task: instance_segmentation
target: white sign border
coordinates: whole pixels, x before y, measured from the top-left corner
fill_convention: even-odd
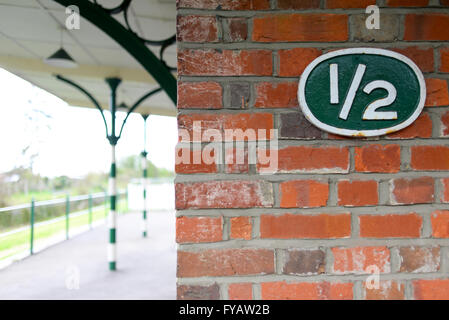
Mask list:
[[[426,98],[426,84],[422,73],[418,66],[409,58],[396,52],[384,49],[364,47],[366,48],[349,48],[330,52],[320,56],[311,62],[305,69],[300,78],[298,89],[298,98],[300,107],[306,118],[313,124],[319,128],[327,132],[339,135],[355,137],[370,137],[383,135],[398,131],[410,125],[416,120],[423,110]],[[420,87],[420,100],[416,109],[412,115],[405,121],[395,126],[383,129],[367,130],[354,130],[338,128],[324,123],[319,120],[313,115],[308,106],[305,99],[305,85],[310,74],[318,64],[331,58],[351,54],[371,54],[391,57],[406,63],[414,72],[417,77]]]

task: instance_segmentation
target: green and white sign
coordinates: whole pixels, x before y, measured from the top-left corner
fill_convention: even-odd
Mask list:
[[[331,133],[348,136],[377,136],[401,130],[414,122],[423,109],[426,95],[426,88],[423,75],[415,63],[408,58],[398,53],[388,50],[372,48],[352,48],[330,52],[319,57],[308,65],[301,77],[298,90],[299,104],[306,118],[317,127]]]

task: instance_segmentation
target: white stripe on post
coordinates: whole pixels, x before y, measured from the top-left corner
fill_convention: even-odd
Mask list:
[[[111,229],[115,228],[116,226],[116,219],[117,219],[116,215],[116,211],[114,210],[110,210],[107,221],[108,223],[108,228]]]
[[[107,250],[107,254],[108,262],[112,262],[115,263],[116,261],[116,244],[108,244]]]

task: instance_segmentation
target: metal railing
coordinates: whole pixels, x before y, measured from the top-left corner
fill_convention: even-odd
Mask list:
[[[88,226],[89,230],[92,229],[93,223],[93,216],[94,200],[103,198],[102,205],[104,205],[105,217],[106,219],[108,212],[108,194],[104,192],[85,195],[73,196],[66,195],[64,198],[52,199],[53,200],[35,201],[33,198],[30,203],[0,208],[0,214],[7,212],[23,210],[29,209],[30,213],[29,225],[20,227],[4,233],[0,233],[0,239],[6,236],[10,235],[29,229],[30,231],[29,253],[31,256],[34,252],[35,240],[35,227],[52,224],[60,221],[65,220],[65,240],[70,239],[70,218],[86,214],[86,209],[71,214],[71,203],[83,201],[87,201]],[[65,214],[58,217],[46,220],[36,223],[36,208],[43,207],[56,206],[59,205],[65,205]],[[118,192],[117,196],[125,195],[126,202],[127,200],[127,190],[123,190]]]

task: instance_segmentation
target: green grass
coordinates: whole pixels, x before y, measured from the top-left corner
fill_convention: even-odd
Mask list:
[[[0,261],[25,250],[29,250],[30,246],[30,228],[1,238],[0,239]],[[59,234],[63,235],[66,231],[66,220],[62,219],[53,223],[34,227],[34,244],[38,243],[40,240],[44,240]],[[80,227],[87,226],[89,222],[89,216],[87,212],[84,214],[73,217],[74,216],[69,217],[69,229],[73,230]],[[92,210],[92,223],[105,218],[108,210],[104,205],[100,205]],[[118,202],[118,212],[121,213],[126,211],[126,201],[123,200]]]
[[[8,205],[17,205],[31,202],[32,198],[34,198],[36,202],[37,201],[49,200],[61,197],[61,194],[58,194],[51,191],[32,191],[27,194],[23,193],[17,193],[13,194],[7,199]]]

